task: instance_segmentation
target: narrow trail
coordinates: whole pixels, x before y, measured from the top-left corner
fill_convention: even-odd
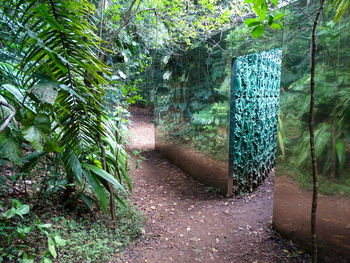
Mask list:
[[[135,108],[131,110],[132,117],[130,150],[142,150],[142,156],[146,159],[141,162],[139,169],[132,169],[131,176],[134,186],[131,196],[132,201],[144,215],[147,220],[144,227],[144,235],[139,241],[132,244],[125,252],[122,259],[115,262],[126,263],[156,263],[177,262],[181,263],[204,262],[252,262],[256,263],[265,262],[305,262],[300,257],[292,259],[287,257],[287,251],[296,250],[286,242],[281,240],[271,228],[273,201],[273,180],[272,176],[254,193],[228,199],[213,192],[206,186],[196,181],[174,165],[169,162],[154,150],[154,130],[152,122],[152,113],[146,109]],[[132,161],[134,167],[135,157]]]

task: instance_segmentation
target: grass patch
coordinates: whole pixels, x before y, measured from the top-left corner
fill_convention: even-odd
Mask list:
[[[54,226],[52,230],[55,234],[60,235],[67,242],[66,246],[60,249],[56,262],[108,262],[114,256],[122,255],[122,252],[132,239],[136,238],[140,235],[143,219],[137,211],[131,208],[118,208],[117,212],[118,220],[118,227],[111,227],[111,223],[107,216],[101,215],[98,219],[93,221],[85,218],[56,217],[52,219]]]

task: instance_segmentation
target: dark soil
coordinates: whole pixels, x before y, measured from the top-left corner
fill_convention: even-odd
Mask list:
[[[147,220],[143,230],[144,234],[142,238],[133,244],[126,250],[122,259],[114,262],[133,263],[146,262],[150,263],[177,262],[181,263],[198,262],[309,262],[308,256],[303,251],[297,250],[293,244],[283,239],[271,229],[273,202],[273,195],[274,179],[272,174],[256,192],[232,198],[226,198],[209,187],[202,184],[195,180],[165,159],[154,150],[154,130],[152,122],[152,113],[150,109],[131,108],[132,117],[130,151],[141,148],[144,159],[138,169],[132,169],[131,174],[134,187],[130,200],[143,212]],[[133,157],[133,167],[136,159]]]

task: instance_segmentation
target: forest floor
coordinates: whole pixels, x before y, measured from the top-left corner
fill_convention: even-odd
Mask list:
[[[227,198],[213,191],[208,187],[196,181],[164,158],[154,150],[154,130],[152,120],[153,113],[150,109],[138,108],[131,108],[132,119],[129,151],[138,150],[142,151],[141,155],[145,158],[136,170],[135,166],[135,157],[132,157],[132,166],[131,177],[133,181],[133,191],[130,196],[131,200],[144,215],[146,221],[142,230],[143,236],[128,247],[120,260],[110,262],[127,263],[158,263],[177,262],[181,263],[198,262],[215,262],[219,263],[232,262],[250,262],[254,263],[271,262],[309,262],[309,258],[306,253],[296,248],[293,243],[286,241],[273,231],[271,226],[272,220],[274,178],[272,174],[256,192],[231,198]]]

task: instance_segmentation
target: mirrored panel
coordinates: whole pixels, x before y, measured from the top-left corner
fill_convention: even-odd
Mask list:
[[[155,132],[156,150],[160,152],[166,157],[195,178],[213,188],[227,194],[231,194],[232,184],[228,185],[228,143],[230,79],[231,61],[221,47],[208,47],[204,44],[183,54],[175,55],[163,59],[163,85],[155,91]]]
[[[320,262],[347,262],[350,258],[350,121],[350,29],[349,18],[348,14],[338,23],[333,22],[333,13],[324,13],[318,28],[318,47],[316,73],[315,134],[316,153],[318,164],[319,198],[318,199],[317,228]],[[275,186],[273,223],[276,230],[304,247],[311,248],[311,225],[310,220],[312,196],[312,182],[308,124],[310,99],[310,44],[313,21],[306,17],[304,13],[314,14],[318,3],[307,6],[291,6],[286,11],[283,50],[278,140]]]

